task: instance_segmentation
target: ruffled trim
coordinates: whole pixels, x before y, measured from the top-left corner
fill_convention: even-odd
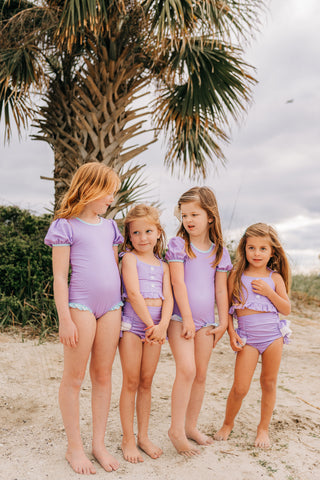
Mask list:
[[[263,304],[256,302],[249,302],[242,305],[232,305],[229,310],[229,314],[234,314],[235,310],[242,310],[246,308],[253,310],[255,310],[261,312],[277,312],[277,311],[276,307],[272,304]]]
[[[291,323],[289,320],[283,320],[280,320],[280,330],[284,340],[285,345],[290,343],[290,341],[289,337],[291,336],[292,332],[292,331],[289,327]]]
[[[140,292],[143,297],[146,298],[156,299],[161,298],[163,300],[164,300],[164,296],[162,295],[160,295],[155,292]],[[125,293],[123,293],[122,297],[124,298],[122,299],[127,299],[128,297],[129,296]]]
[[[75,308],[82,311],[89,311],[89,312],[93,313],[91,309],[88,307],[82,304],[74,303],[70,302],[69,305],[70,308]]]
[[[122,301],[120,301],[120,302],[113,306],[109,311],[113,311],[117,310],[123,306],[124,305]]]

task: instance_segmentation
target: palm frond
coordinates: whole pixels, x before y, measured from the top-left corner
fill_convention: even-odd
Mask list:
[[[143,0],[142,5],[146,13],[150,18],[150,23],[151,29],[160,44],[167,41],[169,37],[172,43],[185,35],[189,35],[189,32],[194,30],[196,18],[194,12],[194,7],[197,2],[190,0]]]

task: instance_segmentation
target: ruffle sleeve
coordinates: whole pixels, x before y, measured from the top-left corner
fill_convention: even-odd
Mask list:
[[[165,258],[168,262],[183,262],[186,260],[187,256],[185,249],[185,241],[180,237],[174,237],[169,240],[168,245],[168,249],[166,253]]]
[[[111,221],[113,226],[114,232],[113,246],[116,246],[122,243],[123,243],[124,239],[121,233],[120,232],[116,222],[112,219]]]
[[[47,245],[51,247],[56,246],[68,246],[72,245],[73,241],[73,235],[72,228],[70,223],[67,219],[63,218],[59,218],[52,222],[45,237],[44,242]]]
[[[224,246],[223,251],[223,253],[219,263],[217,266],[216,270],[219,271],[224,272],[228,272],[232,270],[233,266],[231,262],[230,256],[228,251]]]

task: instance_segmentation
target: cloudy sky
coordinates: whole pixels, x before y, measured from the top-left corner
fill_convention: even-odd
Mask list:
[[[212,187],[217,196],[226,240],[237,239],[247,226],[258,221],[269,223],[277,228],[295,270],[320,269],[320,167],[320,2],[316,0],[273,0],[260,32],[247,50],[246,60],[256,67],[256,77],[260,83],[254,88],[254,102],[243,121],[238,125],[232,124],[231,143],[223,148],[228,164],[212,170],[202,183]],[[40,213],[52,207],[53,189],[51,182],[40,180],[40,175],[51,176],[53,167],[53,155],[49,147],[41,142],[31,141],[26,134],[20,142],[14,137],[9,146],[0,145],[0,204],[14,204]],[[174,178],[163,167],[165,144],[159,141],[138,159],[148,164],[145,173],[153,188],[153,198],[162,203],[162,219],[169,237],[175,234],[177,223],[172,214],[177,200],[184,191],[195,184],[191,180]]]

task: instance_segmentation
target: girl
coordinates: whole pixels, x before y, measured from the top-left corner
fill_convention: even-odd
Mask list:
[[[168,330],[168,337],[176,365],[176,375],[172,392],[172,412],[169,436],[178,453],[188,456],[199,454],[198,450],[189,443],[189,438],[201,445],[211,444],[213,440],[197,430],[197,422],[204,396],[206,375],[208,365],[212,350],[225,332],[228,321],[227,272],[232,268],[230,257],[223,244],[219,214],[216,199],[212,191],[206,187],[194,187],[180,197],[178,207],[182,222],[176,237],[170,239],[166,257],[169,263],[175,301],[172,318]],[[220,324],[215,323],[214,308],[215,300],[217,304]]]
[[[290,280],[290,271],[288,261],[275,231],[272,227],[262,223],[257,223],[247,228],[238,246],[236,265],[230,276],[228,281],[230,304],[231,304],[228,331],[232,348],[237,354],[234,377],[234,382],[227,401],[225,419],[222,427],[215,435],[215,440],[226,440],[232,430],[235,418],[248,391],[260,354],[262,358],[262,367],[260,381],[262,391],[261,408],[261,417],[255,442],[256,447],[266,448],[270,446],[268,430],[276,398],[276,383],[282,353],[283,343],[288,343],[288,337],[291,332],[285,320],[279,321],[279,313],[287,316],[290,312],[290,302],[288,296]],[[238,319],[238,330],[234,329],[232,315]]]
[[[162,454],[162,450],[151,442],[148,436],[148,428],[151,405],[151,384],[158,363],[161,346],[165,341],[168,324],[172,313],[173,303],[168,266],[160,258],[165,246],[165,235],[159,221],[159,215],[156,208],[145,205],[137,205],[130,210],[125,220],[125,236],[123,248],[125,252],[122,262],[123,296],[125,301],[121,325],[122,335],[119,346],[123,375],[123,381],[120,399],[120,414],[123,433],[122,448],[124,459],[132,463],[136,463],[144,461],[137,446],[152,458],[156,459]],[[136,395],[137,399],[136,405],[138,430],[137,445],[135,440],[133,428],[135,403]]]
[[[101,217],[113,201],[120,184],[117,174],[105,165],[97,162],[83,164],[74,175],[69,189],[62,201],[61,207],[45,238],[45,243],[52,247],[54,286],[54,296],[59,319],[59,338],[64,347],[64,370],[59,392],[59,402],[68,443],[66,458],[75,472],[85,474],[95,473],[95,468],[85,454],[80,434],[79,417],[79,394],[89,357],[91,353],[90,372],[92,387],[92,408],[93,428],[92,451],[93,455],[107,472],[119,468],[119,462],[109,454],[104,445],[104,439],[111,395],[111,370],[119,338],[121,317],[121,285],[117,261],[118,257],[117,247],[123,240],[114,220],[107,220]],[[70,264],[72,270],[68,292],[68,274]]]

